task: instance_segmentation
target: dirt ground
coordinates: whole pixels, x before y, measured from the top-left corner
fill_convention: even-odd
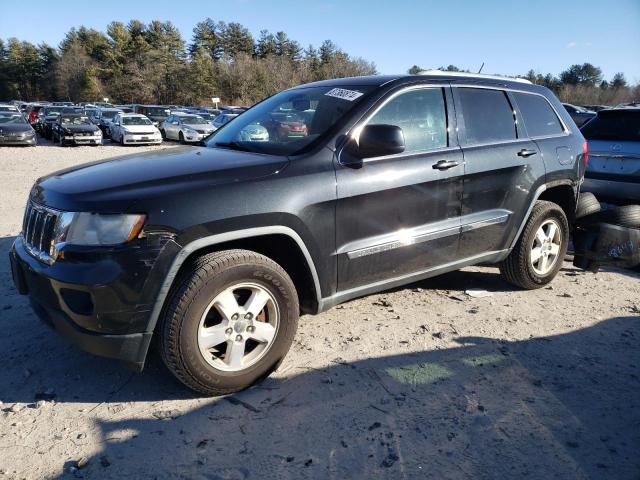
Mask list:
[[[518,291],[502,281],[494,268],[470,268],[395,290],[355,300],[317,316],[303,316],[293,348],[278,372],[256,388],[224,398],[202,398],[192,393],[172,378],[153,353],[143,373],[132,373],[116,363],[80,352],[41,323],[13,287],[6,255],[19,229],[29,187],[40,174],[92,160],[143,150],[116,146],[63,148],[43,145],[35,148],[0,148],[0,323],[3,333],[0,339],[0,479],[80,478],[187,479],[367,479],[372,478],[495,479],[518,478],[543,479],[640,479],[640,274],[608,269],[595,275],[576,270],[568,261],[551,287],[535,291]],[[478,287],[491,295],[477,299],[464,292]]]

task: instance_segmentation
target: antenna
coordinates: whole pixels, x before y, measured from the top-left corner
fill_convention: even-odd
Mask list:
[[[479,70],[478,69],[478,73],[481,73],[485,63],[483,62]]]

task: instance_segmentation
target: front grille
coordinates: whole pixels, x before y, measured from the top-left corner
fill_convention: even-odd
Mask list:
[[[152,136],[155,135],[155,132],[133,132],[132,135]]]
[[[33,256],[46,263],[52,263],[53,259],[50,255],[51,247],[51,243],[53,239],[55,226],[59,216],[58,212],[33,203],[29,202],[26,209],[23,224],[22,233],[27,251]]]
[[[205,134],[209,131],[205,130],[201,130],[197,129],[196,131],[200,134]]]

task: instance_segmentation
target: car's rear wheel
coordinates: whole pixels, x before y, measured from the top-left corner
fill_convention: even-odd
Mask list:
[[[500,266],[501,273],[508,282],[525,289],[534,289],[542,287],[552,281],[560,269],[567,250],[569,234],[569,228],[566,216],[562,209],[556,204],[546,201],[537,201],[522,233],[513,250]]]
[[[162,140],[165,141],[167,139],[166,134],[164,129],[160,129],[160,132]]]
[[[239,391],[266,377],[279,365],[289,349],[296,331],[299,309],[297,293],[289,275],[276,263],[262,255],[246,250],[229,250],[205,255],[193,262],[181,276],[166,308],[159,331],[161,351],[164,362],[177,378],[193,390],[210,395],[220,395]]]
[[[185,139],[183,133],[181,132],[179,132],[179,142],[180,144],[184,144],[185,143]]]

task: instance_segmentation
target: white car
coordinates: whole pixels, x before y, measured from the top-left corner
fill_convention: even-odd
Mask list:
[[[162,136],[166,139],[177,140],[183,143],[187,142],[192,143],[199,142],[211,134],[215,129],[210,123],[199,115],[182,113],[175,113],[166,118],[159,126]]]
[[[269,141],[269,134],[267,129],[263,126],[258,123],[254,123],[248,125],[242,129],[239,133],[240,141],[260,142],[265,141],[263,142]]]
[[[160,132],[146,116],[140,114],[130,113],[118,113],[112,120],[110,128],[110,136],[113,141],[118,142],[122,145],[137,144],[160,144],[162,141],[162,136]]]

